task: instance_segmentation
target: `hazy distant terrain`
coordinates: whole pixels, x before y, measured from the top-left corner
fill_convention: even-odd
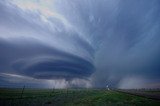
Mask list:
[[[113,91],[90,89],[63,89],[59,90],[47,89],[25,89],[22,96],[22,89],[0,89],[0,106],[26,106],[31,105],[36,106],[40,106],[44,105],[49,106],[109,106],[116,105],[123,106],[127,105],[132,106],[160,106],[160,101],[156,100],[148,99],[144,97],[141,97],[119,92]]]

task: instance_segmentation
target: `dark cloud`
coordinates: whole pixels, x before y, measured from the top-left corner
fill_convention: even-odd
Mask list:
[[[99,1],[95,0],[83,0],[73,1],[55,0],[51,9],[54,15],[48,17],[43,14],[43,11],[39,10],[24,10],[13,4],[7,1],[0,1],[0,52],[0,63],[1,73],[9,73],[31,77],[39,79],[65,79],[68,81],[73,81],[73,79],[90,79],[94,87],[103,87],[107,84],[114,87],[127,88],[140,87],[151,87],[150,83],[155,83],[155,85],[159,85],[159,79],[160,71],[159,73],[160,65],[160,48],[159,50],[160,42],[160,18],[160,4],[159,0],[128,0],[103,0]],[[49,12],[47,7],[45,11]]]
[[[40,19],[40,18],[38,13],[33,13],[29,11],[24,11],[13,5],[8,2],[1,2],[0,5],[2,5],[0,10],[3,15],[0,19],[1,27],[1,32],[2,30],[0,41],[0,52],[1,50],[0,61],[1,73],[11,73],[41,79],[62,79],[71,80],[75,78],[87,79],[92,74],[94,70],[94,66],[92,61],[94,50],[92,46],[87,42],[83,38],[79,37],[78,33],[74,31],[68,32],[64,29],[62,29],[63,31],[50,30],[50,27],[43,27],[47,25]],[[53,22],[56,26],[57,29],[59,23],[61,29],[63,25],[64,26],[62,22],[58,21]],[[77,50],[73,50],[72,48],[77,48]],[[55,18],[54,20],[60,20]]]
[[[21,39],[21,41],[18,41],[18,44],[11,44],[3,40],[3,42],[1,39],[0,48],[3,52],[1,52],[1,57],[0,55],[1,60],[1,64],[0,64],[3,68],[4,63],[6,66],[3,72],[10,72],[28,76],[36,78],[43,78],[47,79],[64,78],[68,79],[77,78],[84,78],[93,73],[94,67],[92,63],[84,59],[72,54],[70,54],[54,48],[48,47],[44,45],[39,42],[36,42],[36,40],[31,41],[28,41]],[[7,67],[10,66],[9,68]]]
[[[106,39],[102,41],[102,45],[99,51],[97,52],[96,57],[96,66],[99,71],[96,71],[95,76],[94,74],[96,85],[94,86],[105,86],[106,84],[110,84],[111,86],[118,87],[119,87],[121,83],[122,85],[127,82],[130,76],[133,80],[136,80],[134,84],[129,84],[130,88],[136,87],[140,86],[137,79],[140,77],[140,81],[139,82],[150,83],[148,80],[158,83],[157,80],[159,77],[159,55],[160,50],[159,47],[160,43],[159,33],[160,33],[158,29],[160,27],[159,25],[160,21],[158,17],[159,17],[159,1],[156,0],[151,2],[152,1],[138,1],[134,0],[136,1],[128,1],[122,2],[120,1],[118,5],[113,8],[118,8],[117,10],[112,13],[115,17],[114,16],[112,21],[111,19],[111,26],[107,31],[106,36],[103,38]],[[125,83],[122,84],[121,80]],[[98,82],[102,82],[101,84]],[[144,87],[146,87],[145,84]]]

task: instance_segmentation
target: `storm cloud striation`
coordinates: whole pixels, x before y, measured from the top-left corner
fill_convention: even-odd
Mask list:
[[[46,83],[52,80],[53,86],[62,88],[65,87],[74,87],[78,86],[89,87],[104,87],[108,84],[113,87],[126,88],[156,87],[160,87],[160,80],[159,78],[160,74],[159,69],[160,71],[160,35],[160,18],[160,2],[157,0],[129,0],[75,0],[77,1],[71,0],[30,0],[26,1],[20,0],[1,0],[0,4],[0,76],[2,81],[1,85],[6,81],[13,84],[10,79],[14,78],[21,82],[18,83],[23,83],[25,78],[28,81],[27,84],[34,85],[29,83],[33,79],[37,87],[41,86],[40,82]]]

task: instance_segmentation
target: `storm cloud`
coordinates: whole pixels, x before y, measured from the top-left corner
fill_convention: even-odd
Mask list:
[[[160,65],[160,29],[160,12],[160,2],[157,0],[113,0],[66,0],[68,1],[60,0],[49,0],[45,1],[41,0],[32,0],[28,1],[18,0],[14,0],[10,1],[6,0],[1,0],[0,5],[0,71],[2,79],[10,79],[10,75],[17,75],[31,78],[38,80],[65,80],[63,82],[65,86],[75,86],[74,83],[77,83],[81,86],[88,87],[87,85],[94,87],[104,87],[109,84],[109,86],[123,88],[128,88],[155,87],[159,87]],[[18,80],[22,80],[19,77]]]

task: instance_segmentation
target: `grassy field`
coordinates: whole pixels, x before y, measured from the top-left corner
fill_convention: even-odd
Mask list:
[[[61,90],[41,89],[25,89],[23,94],[21,98],[22,89],[0,89],[0,106],[46,106],[44,105],[49,106],[116,106],[114,105],[123,106],[160,106],[160,101],[157,101],[145,98],[127,94],[119,92],[113,91],[100,90],[88,89],[77,89]]]

